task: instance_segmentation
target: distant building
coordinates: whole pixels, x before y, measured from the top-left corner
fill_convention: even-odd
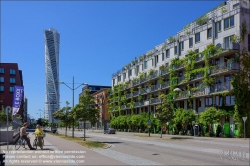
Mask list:
[[[0,110],[4,109],[8,106],[11,106],[12,108],[13,97],[14,87],[15,85],[22,86],[23,86],[22,70],[19,70],[18,65],[17,63],[0,63]],[[18,113],[17,114],[21,115],[22,118],[24,118],[23,113],[24,109],[23,108],[24,101],[22,100],[20,108]],[[25,93],[25,88],[24,91]]]
[[[100,116],[99,121],[96,125],[95,127],[98,128],[106,129],[109,128],[109,123],[110,123],[108,114],[108,110],[107,106],[108,100],[107,95],[108,97],[108,88],[107,88],[100,90],[92,94],[93,98],[94,96],[95,102],[97,105],[97,107],[100,111]]]
[[[82,90],[82,91],[79,95],[80,97],[83,93],[84,95],[84,93],[88,88],[90,90],[90,94],[96,93],[97,91],[107,88],[111,88],[111,86],[107,86],[97,85],[87,85],[83,87]]]
[[[60,108],[59,103],[60,99],[59,80],[59,52],[60,38],[60,34],[54,29],[50,28],[49,30],[45,30],[44,32],[45,44],[45,66],[46,82],[46,86],[45,107],[45,119],[49,120],[49,122],[55,122],[55,120],[52,115],[54,112]]]

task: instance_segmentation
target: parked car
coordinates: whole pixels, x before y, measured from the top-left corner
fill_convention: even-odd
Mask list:
[[[109,129],[104,130],[104,134],[116,134],[116,130],[112,128],[107,128]]]

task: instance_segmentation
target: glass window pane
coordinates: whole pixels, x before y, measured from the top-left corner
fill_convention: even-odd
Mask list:
[[[234,26],[234,16],[231,16],[230,19],[230,27],[233,26]]]

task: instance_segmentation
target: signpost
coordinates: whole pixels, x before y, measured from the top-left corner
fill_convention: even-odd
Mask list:
[[[5,112],[7,116],[7,150],[9,150],[8,137],[8,126],[9,128],[8,123],[8,114],[10,113],[11,109],[10,105],[9,107],[8,105],[5,109]]]
[[[151,128],[151,122],[152,121],[148,120],[148,128]]]
[[[245,123],[247,119],[247,117],[242,117],[242,118],[244,122],[244,138],[246,138],[245,127]]]

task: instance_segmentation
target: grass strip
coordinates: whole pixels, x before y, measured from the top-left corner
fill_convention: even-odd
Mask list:
[[[64,134],[58,134],[47,132],[50,134],[54,136],[57,136],[64,139],[74,142],[80,145],[91,149],[96,148],[107,148],[108,146],[108,144],[100,142],[88,140],[86,138],[86,141],[83,141],[83,138],[75,137],[73,138],[69,136],[65,136]]]

